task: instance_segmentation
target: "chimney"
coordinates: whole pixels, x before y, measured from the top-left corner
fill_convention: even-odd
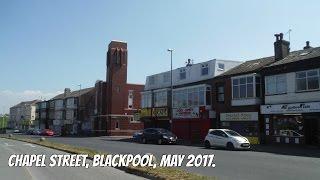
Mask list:
[[[286,57],[289,54],[290,50],[290,42],[289,42],[285,40],[283,40],[283,33],[279,33],[281,34],[275,34],[276,40],[274,43],[275,60],[277,61],[282,59]]]
[[[186,67],[188,67],[192,66],[192,60],[190,59],[188,59],[186,63]]]
[[[304,49],[309,49],[313,47],[310,46],[310,42],[308,41],[306,41],[306,46],[302,49],[306,50]]]
[[[64,97],[66,97],[66,95],[71,93],[71,92],[70,88],[65,88],[64,91]]]

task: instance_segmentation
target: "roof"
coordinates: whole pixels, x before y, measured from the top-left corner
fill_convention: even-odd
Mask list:
[[[68,98],[73,97],[78,97],[87,93],[94,89],[94,87],[90,87],[92,88],[87,88],[75,91],[69,92],[71,93],[66,94],[66,96],[64,96],[64,93],[62,93],[52,98],[51,100],[60,99]]]
[[[320,47],[315,47],[317,48],[312,48],[301,50],[293,51],[289,53],[289,55],[282,59],[277,61],[275,61],[274,56],[266,57],[258,59],[247,61],[231,69],[220,75],[218,77],[225,76],[252,73],[259,71],[263,68],[267,67],[271,67],[281,65],[295,62],[313,58],[320,57]]]
[[[284,58],[269,65],[266,67],[271,67],[275,66],[280,65],[291,63],[308,59],[317,58],[315,57],[320,57],[320,47],[314,47],[316,48],[312,48],[301,50],[290,52],[289,55]]]
[[[231,69],[220,75],[218,76],[225,76],[238,74],[242,74],[247,73],[254,72],[258,71],[264,67],[274,62],[274,56],[269,56],[271,57],[266,57],[258,59],[247,61]]]
[[[21,102],[18,104],[10,108],[12,108],[20,106],[29,105],[34,104],[38,102],[41,102],[41,100],[32,100],[30,101],[25,101]]]

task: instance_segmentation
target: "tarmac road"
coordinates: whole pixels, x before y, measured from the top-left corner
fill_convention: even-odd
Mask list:
[[[49,167],[48,165],[45,167],[8,167],[8,160],[11,154],[42,154],[47,156],[46,160],[49,161],[49,156],[53,154],[67,154],[67,153],[36,145],[18,141],[11,140],[0,138],[0,180],[17,180],[15,179],[23,180],[73,180],[106,179],[114,179],[125,180],[132,179],[134,180],[145,179],[114,168],[108,167],[90,167],[87,169],[83,167]]]
[[[195,146],[175,145],[167,145],[143,144],[132,142],[128,140],[123,140],[123,137],[111,137],[105,136],[103,137],[58,137],[46,138],[50,141],[94,149],[112,153],[129,154],[127,153],[138,154],[153,153],[159,159],[161,155],[166,154],[214,154],[215,156],[214,162],[216,166],[215,168],[209,167],[188,167],[182,166],[181,168],[191,172],[209,176],[214,176],[221,180],[259,180],[269,180],[273,179],[290,180],[299,179],[316,180],[320,179],[320,148],[310,148],[279,147],[259,146],[255,151],[230,151],[222,149],[206,149],[202,147]],[[39,138],[39,136],[27,136],[33,138]]]

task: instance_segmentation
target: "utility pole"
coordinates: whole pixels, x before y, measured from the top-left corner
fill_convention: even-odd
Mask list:
[[[172,126],[173,112],[173,75],[172,66],[173,62],[172,64],[172,59],[173,49],[167,49],[168,52],[170,52],[171,68],[170,72],[171,74],[170,78],[171,80],[171,104],[170,102],[171,106],[171,111],[170,115],[171,113],[170,122],[170,130],[172,129],[171,126]]]

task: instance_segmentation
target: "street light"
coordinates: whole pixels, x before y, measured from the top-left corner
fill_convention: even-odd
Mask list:
[[[171,62],[171,71],[170,69],[171,77],[171,118],[169,122],[170,122],[170,124],[172,123],[173,115],[173,83],[172,68],[172,57],[173,49],[167,49],[168,52],[170,52]]]

